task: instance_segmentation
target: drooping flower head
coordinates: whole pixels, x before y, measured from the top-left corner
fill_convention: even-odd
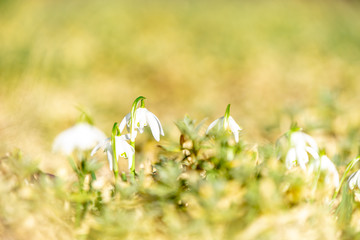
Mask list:
[[[212,130],[210,129],[216,128],[217,131],[228,131],[233,133],[235,140],[235,142],[239,143],[239,134],[242,129],[235,121],[230,115],[230,104],[228,104],[224,116],[221,117],[212,122],[209,126],[206,131],[206,135],[207,134]]]
[[[151,112],[145,108],[144,101],[145,97],[140,97],[138,98],[141,102],[141,106],[140,107],[136,109],[137,103],[136,99],[133,105],[132,110],[132,111],[125,116],[121,122],[119,126],[120,134],[124,129],[126,125],[129,130],[131,127],[131,120],[133,119],[134,123],[133,124],[134,130],[140,131],[141,135],[144,131],[145,126],[149,126],[153,136],[156,141],[160,141],[160,135],[164,136],[164,132],[160,122],[158,118]],[[131,136],[131,141],[135,141],[134,140],[136,136],[136,133]]]
[[[103,132],[94,126],[93,126],[88,123],[82,122],[83,123],[78,123],[74,126],[64,131],[57,135],[53,143],[53,151],[62,153],[66,155],[70,155],[76,150],[80,151],[84,151],[92,149],[95,145],[104,140],[106,136]]]
[[[117,164],[119,156],[120,157],[127,158],[129,167],[130,169],[131,165],[132,157],[134,153],[135,152],[133,147],[126,141],[131,139],[130,138],[129,134],[125,135],[111,137],[106,139],[100,143],[92,150],[91,155],[92,157],[101,147],[105,153],[106,151],[108,162],[109,160],[109,165],[111,172],[114,168],[114,163]],[[115,155],[114,153],[115,150]]]
[[[309,155],[315,159],[319,159],[318,148],[316,141],[312,137],[305,133],[301,131],[301,129],[296,127],[290,130],[287,135],[289,140],[290,147],[287,153],[285,162],[288,169],[290,169],[298,164],[303,170],[306,170],[306,165],[309,161]]]
[[[314,161],[310,162],[308,171],[310,174],[314,173],[318,171],[325,174],[325,179],[324,177],[325,184],[330,185],[333,187],[338,188],[339,186],[339,175],[335,165],[334,164],[326,155],[320,155],[322,156],[318,159],[314,159]]]

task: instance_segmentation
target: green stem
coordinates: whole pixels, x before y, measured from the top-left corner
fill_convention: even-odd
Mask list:
[[[132,157],[132,163],[130,169],[130,171],[131,175],[135,176],[135,151]],[[134,142],[130,142],[130,144],[135,150],[135,140]]]
[[[115,182],[117,181],[118,177],[118,167],[117,160],[116,145],[115,136],[117,136],[118,130],[118,124],[116,121],[113,126],[111,139],[111,143],[113,152],[113,160],[112,158],[113,164],[113,170],[115,178]]]
[[[146,98],[142,99],[141,98],[141,102],[140,106],[141,108],[145,108],[145,104],[144,99]]]
[[[360,157],[358,157],[354,159],[348,164],[342,177],[339,185],[334,194],[332,198],[332,201],[334,201],[338,194],[345,179],[347,175],[352,168],[360,159]]]
[[[130,168],[130,172],[134,177],[135,175],[135,134],[135,130],[136,116],[135,112],[139,101],[141,101],[141,107],[143,107],[145,106],[144,101],[145,97],[141,96],[137,97],[139,98],[136,98],[132,105],[131,111],[130,128],[130,144],[134,149],[134,153],[132,159],[132,163]]]

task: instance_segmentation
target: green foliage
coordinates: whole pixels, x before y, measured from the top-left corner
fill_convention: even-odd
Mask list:
[[[287,236],[287,231],[282,233],[274,224],[286,225],[293,231],[301,231],[299,237],[312,233],[319,237],[328,237],[327,233],[341,231],[344,238],[357,235],[351,226],[351,219],[356,207],[353,202],[353,194],[344,186],[341,203],[332,207],[337,209],[333,216],[329,207],[326,211],[323,205],[332,194],[324,185],[318,185],[316,196],[311,193],[312,180],[300,170],[289,172],[277,158],[275,149],[272,145],[254,146],[242,140],[236,144],[230,136],[222,134],[205,135],[202,122],[198,124],[187,115],[183,120],[176,123],[180,133],[180,142],[168,143],[158,154],[158,160],[149,166],[150,171],[140,170],[134,179],[131,175],[112,181],[100,186],[95,186],[99,178],[100,164],[94,159],[88,157],[88,153],[75,153],[69,161],[77,178],[67,180],[41,173],[31,161],[25,160],[19,151],[2,160],[2,171],[6,171],[5,176],[16,176],[13,188],[6,190],[14,196],[20,209],[37,204],[39,208],[35,208],[36,214],[48,218],[40,209],[40,197],[46,201],[45,205],[58,202],[51,211],[61,222],[61,231],[77,239],[181,239],[196,239],[209,237],[230,239],[239,238],[257,239],[266,236]],[[23,187],[29,188],[30,197],[22,199]],[[7,205],[2,205],[1,212],[8,220]],[[12,213],[13,217],[28,214],[20,210]],[[322,219],[329,225],[323,226],[315,219]],[[47,220],[47,225],[50,229],[54,222]],[[25,230],[20,228],[19,233],[21,237]],[[299,223],[293,217],[303,218]],[[268,221],[268,217],[279,220]],[[6,191],[1,184],[0,191]],[[320,226],[327,229],[320,232]],[[67,211],[61,212],[65,205]],[[335,225],[335,214],[338,219]],[[10,182],[5,177],[3,181]],[[29,186],[26,181],[32,182]]]

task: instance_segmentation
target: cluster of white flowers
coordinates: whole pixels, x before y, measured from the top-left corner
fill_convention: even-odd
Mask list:
[[[160,136],[164,136],[164,132],[159,119],[151,112],[145,108],[143,103],[144,97],[139,97],[134,102],[131,112],[126,115],[122,120],[119,126],[115,125],[117,134],[112,137],[107,138],[103,132],[95,127],[87,123],[80,123],[71,128],[68,129],[59,134],[54,141],[53,148],[55,152],[61,152],[67,155],[71,155],[76,150],[83,151],[92,149],[91,156],[93,156],[100,148],[106,153],[109,164],[110,170],[114,170],[114,162],[116,163],[119,157],[127,158],[129,169],[133,164],[133,157],[135,153],[134,144],[137,134],[136,132],[143,133],[146,126],[150,126],[149,127],[153,136],[156,141],[160,141]],[[214,128],[218,131],[232,132],[235,138],[235,142],[239,142],[239,133],[242,129],[230,115],[230,103],[225,112],[224,116],[217,119],[209,125],[206,134],[208,134]],[[123,131],[126,125],[129,134],[124,135],[120,135]],[[137,109],[137,105],[141,100],[141,106]]]
[[[93,156],[100,148],[106,153],[109,163],[110,170],[114,170],[114,163],[116,163],[119,157],[128,158],[129,168],[131,168],[133,161],[133,157],[135,153],[135,139],[137,135],[137,132],[143,133],[146,126],[150,127],[153,136],[156,141],[160,141],[160,135],[164,136],[164,132],[159,120],[155,115],[145,108],[143,103],[144,97],[139,97],[134,102],[132,111],[124,117],[119,126],[116,125],[115,133],[113,128],[112,137],[106,139],[106,135],[102,131],[87,123],[80,123],[60,133],[55,139],[53,146],[53,152],[60,152],[67,155],[71,155],[75,150],[84,151],[92,149],[91,156]],[[130,134],[120,135],[126,125]],[[137,104],[141,99],[141,106],[136,110]],[[131,127],[134,129],[129,129]]]
[[[110,167],[110,170],[113,170],[113,163],[112,159],[116,159],[115,163],[119,157],[128,158],[128,168],[130,169],[133,164],[133,156],[135,153],[134,145],[135,139],[137,135],[137,131],[143,134],[145,126],[149,126],[154,137],[156,141],[160,141],[160,135],[165,136],[160,122],[158,118],[144,107],[140,107],[135,111],[134,118],[134,123],[135,127],[134,131],[130,131],[130,134],[123,135],[119,136],[115,136],[114,143],[115,141],[115,146],[116,156],[114,156],[112,145],[111,138],[110,138],[96,146],[90,155],[94,155],[98,149],[103,148],[107,155]],[[120,133],[124,130],[125,126],[128,126],[128,131],[132,121],[131,117],[131,113],[128,113],[123,119],[118,129]],[[130,141],[130,144],[126,141]]]
[[[138,132],[143,134],[145,126],[149,126],[153,136],[156,141],[160,141],[160,136],[164,136],[164,132],[161,124],[158,118],[151,112],[145,108],[143,103],[144,97],[139,97],[134,102],[132,111],[125,116],[119,125],[116,123],[113,130],[112,137],[106,139],[106,135],[100,130],[88,123],[79,123],[56,136],[53,145],[53,151],[62,153],[70,156],[74,151],[87,151],[92,149],[91,154],[92,157],[100,148],[106,153],[109,164],[110,170],[114,170],[114,165],[120,157],[128,159],[129,169],[134,165],[133,159],[135,152],[135,139]],[[298,165],[303,170],[310,174],[318,173],[320,172],[325,174],[325,183],[333,186],[338,189],[340,188],[339,179],[339,175],[335,165],[326,155],[320,153],[316,141],[309,135],[303,132],[298,128],[290,130],[286,135],[289,143],[289,147],[286,155],[285,162],[286,167],[290,170]],[[239,143],[239,134],[242,129],[230,115],[230,105],[229,103],[224,115],[211,123],[206,130],[207,135],[213,130],[227,132],[231,132],[234,136],[235,142]],[[360,169],[351,175],[348,179],[349,188],[352,190],[356,188],[360,189]],[[126,125],[129,134],[121,135]],[[141,100],[141,106],[137,109],[137,103]]]

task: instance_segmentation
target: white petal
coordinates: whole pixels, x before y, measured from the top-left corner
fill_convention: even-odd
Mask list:
[[[130,145],[129,145],[125,147],[126,154],[128,158],[128,168],[130,169],[132,165],[133,156],[135,151],[134,152],[134,148]]]
[[[106,138],[106,139],[102,141],[102,142],[95,146],[91,152],[91,156],[92,156],[101,148],[108,143],[111,138]]]
[[[118,137],[116,137],[116,147],[117,155],[120,157],[124,157],[124,153],[126,156],[127,159],[128,157],[129,168],[131,167],[132,159],[135,151],[133,147],[121,138],[122,136]]]
[[[121,136],[115,136],[115,141],[116,153],[119,157],[120,156],[125,152],[123,149],[123,145],[124,143],[129,144],[122,138],[124,138],[123,135]]]
[[[131,142],[134,142],[136,138],[137,134],[137,132],[138,131],[134,130],[132,135],[130,134],[126,134],[129,136]],[[129,139],[123,139],[125,140],[129,140]],[[125,137],[127,138],[127,136]]]
[[[235,139],[235,142],[238,143],[239,141],[239,132],[241,129],[241,128],[230,115],[229,118],[229,125],[230,129],[234,135]]]
[[[233,132],[242,130],[242,129],[230,115],[229,118],[229,126],[231,131]]]
[[[160,134],[161,130],[160,129],[161,127],[158,122],[156,118],[154,117],[155,115],[150,112],[148,112],[147,116],[146,114],[147,120],[147,121],[151,130],[152,134],[156,141],[159,141],[160,139]]]
[[[109,149],[106,151],[107,157],[109,164],[110,171],[114,170],[113,169],[113,157],[114,159],[113,153],[111,149]]]
[[[291,145],[294,147],[303,147],[303,149],[306,145],[302,132],[298,132],[300,131],[296,132],[295,132],[291,134],[290,139]]]
[[[206,131],[206,134],[208,134],[211,129],[217,125],[221,118],[224,118],[222,117],[220,118],[219,118],[212,122],[209,126]]]
[[[319,159],[319,155],[317,151],[314,149],[310,147],[306,147],[305,150],[315,159]],[[321,164],[323,164],[322,162]]]
[[[316,142],[310,135],[303,133],[304,140],[311,146],[309,147],[311,147],[317,151],[318,151],[318,147]]]
[[[306,151],[304,151],[306,150],[300,147],[296,147],[296,149],[297,161],[300,167],[304,170],[306,170],[306,166],[305,165],[309,160],[309,158]]]
[[[120,124],[119,127],[120,134],[122,132],[127,124],[127,123],[131,117],[131,113],[128,113],[123,119]]]
[[[333,171],[331,170],[336,169],[335,166],[331,160],[325,155],[321,156],[321,170],[324,171]]]
[[[237,131],[238,132],[233,132],[236,144],[237,143],[239,142],[239,132]]]
[[[164,132],[161,124],[159,118],[158,120],[157,116],[150,112],[156,120],[158,123],[160,129],[160,133],[163,137],[164,136]]]
[[[325,181],[327,182],[331,182],[332,185],[337,188],[339,185],[339,175],[337,171],[336,167],[332,161],[325,155],[321,156],[321,171],[325,171],[326,173]]]
[[[121,135],[120,138],[123,140],[130,140],[130,134],[123,134],[125,135]],[[135,133],[136,133],[136,132],[135,131]]]
[[[132,157],[130,158],[129,156],[128,161],[128,169],[131,169],[132,165],[132,159],[133,161]]]
[[[147,116],[148,110],[145,108],[138,108],[135,113],[135,127],[140,131],[138,132],[143,133],[145,125],[146,127],[147,125]]]
[[[285,162],[287,169],[291,169],[295,164],[296,158],[296,153],[295,148],[292,148],[288,151]]]
[[[120,156],[124,154],[125,152],[127,158],[128,156],[129,158],[128,153],[134,153],[134,149],[129,143],[124,140],[122,136],[117,136],[115,137],[116,145],[116,151],[118,156]]]

